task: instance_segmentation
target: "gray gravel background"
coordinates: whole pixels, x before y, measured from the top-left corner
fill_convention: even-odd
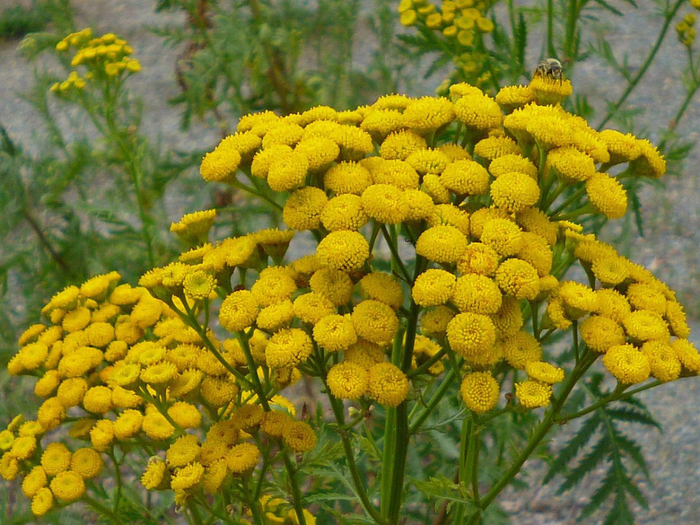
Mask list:
[[[631,434],[642,443],[652,476],[653,484],[643,483],[651,511],[639,514],[639,524],[695,525],[700,522],[700,490],[697,483],[700,478],[700,419],[697,401],[700,397],[700,381],[688,379],[642,393],[640,397],[664,426],[664,434],[648,429],[632,429]],[[73,0],[81,26],[92,26],[98,32],[115,32],[129,40],[143,66],[142,72],[130,81],[131,90],[145,102],[145,131],[165,144],[176,144],[179,149],[210,147],[219,136],[212,125],[198,123],[186,134],[179,130],[177,112],[165,102],[179,91],[174,82],[173,70],[178,51],[164,47],[161,39],[149,33],[148,28],[158,25],[182,24],[181,15],[153,13],[154,2],[141,0]],[[680,299],[693,312],[700,310],[700,300],[698,296],[700,224],[697,169],[700,151],[692,152],[683,177],[667,178],[665,192],[649,188],[641,193],[647,236],[629,239],[633,258],[651,269],[679,292]],[[672,29],[645,81],[629,100],[630,106],[648,110],[637,121],[639,128],[650,131],[651,138],[658,141],[657,130],[672,118],[683,95],[680,72],[684,65],[683,48],[677,43]],[[528,468],[530,489],[527,494],[508,494],[501,500],[517,524],[573,525],[576,514],[594,488],[596,480],[591,479],[575,492],[555,497],[553,487],[541,487],[542,466],[534,462]],[[18,95],[32,83],[32,69],[15,53],[17,42],[0,42],[0,121],[14,138],[31,150],[41,129],[39,119]],[[596,24],[595,32],[608,40],[619,57],[626,52],[630,64],[639,64],[652,44],[659,22],[654,16],[655,4],[642,0],[637,11],[620,2],[613,3],[627,13],[624,20],[604,14]],[[586,93],[593,104],[600,106],[603,99],[614,99],[624,88],[603,64],[592,60],[579,67],[573,80],[577,92]],[[700,130],[700,106],[697,101],[692,104],[677,131],[688,140],[697,141]],[[430,94],[439,80],[415,83],[415,94]],[[561,440],[576,429],[572,424],[556,440]],[[0,0],[0,8],[14,4],[18,0]],[[696,323],[695,342],[699,344],[700,324]],[[691,10],[689,6],[679,12],[680,17]]]

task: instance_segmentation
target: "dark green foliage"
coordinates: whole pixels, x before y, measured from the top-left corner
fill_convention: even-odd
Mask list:
[[[649,480],[649,472],[639,444],[629,437],[621,427],[625,424],[634,424],[654,427],[660,430],[660,425],[651,415],[643,403],[633,398],[628,398],[603,407],[593,412],[565,445],[554,453],[543,483],[548,483],[558,476],[564,478],[556,493],[561,494],[578,486],[586,477],[602,471],[603,476],[589,502],[580,513],[579,521],[584,522],[596,513],[605,512],[604,524],[635,524],[634,517],[630,504],[630,497],[644,509],[648,509],[646,499],[634,482],[633,475],[638,471]],[[584,387],[591,404],[611,394],[602,388],[603,374],[595,372]]]

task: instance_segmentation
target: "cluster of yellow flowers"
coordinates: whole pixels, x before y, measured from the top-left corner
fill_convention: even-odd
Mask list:
[[[64,82],[55,82],[50,88],[52,92],[67,93],[75,89],[80,90],[84,89],[88,82],[95,79],[108,80],[121,77],[123,73],[130,74],[140,71],[141,65],[139,61],[130,57],[133,51],[126,41],[110,33],[94,38],[92,29],[87,28],[78,32],[68,35],[56,45],[56,49],[61,52],[66,52],[73,48],[77,49],[71,61],[71,67],[84,66],[87,70],[82,78],[75,69]]]
[[[684,16],[683,20],[676,25],[676,29],[679,40],[682,44],[689,48],[692,47],[696,34],[694,26],[696,22],[697,16],[693,13],[689,13]]]
[[[93,472],[101,454],[126,445],[151,457],[141,480],[148,490],[172,489],[181,505],[200,493],[216,494],[225,483],[237,483],[271,463],[270,451],[302,453],[314,448],[317,438],[310,424],[294,419],[294,406],[278,393],[304,375],[320,378],[332,398],[393,407],[417,396],[423,378],[442,375],[448,365],[461,379],[460,394],[468,409],[480,415],[498,406],[502,388],[511,388],[522,411],[548,405],[555,384],[565,380],[565,371],[546,359],[541,344],[556,330],[578,329],[587,348],[603,355],[603,365],[623,384],[639,383],[651,375],[665,382],[700,372],[700,356],[692,344],[682,308],[663,283],[570,220],[594,213],[617,219],[627,211],[624,177],[661,177],[666,170],[663,158],[651,143],[610,129],[599,133],[557,104],[572,92],[570,82],[538,74],[529,86],[504,87],[494,99],[468,83],[451,86],[449,98],[389,95],[349,112],[321,106],[282,118],[269,111],[242,117],[237,130],[203,158],[200,169],[203,179],[242,187],[237,174],[244,173],[257,193],[272,202],[284,201],[281,214],[287,230],[269,229],[217,242],[207,239],[217,213],[212,209],[186,215],[170,229],[192,246],[175,262],[142,275],[137,288],[121,283],[115,272],[58,293],[43,310],[52,324],[31,326],[20,340],[21,349],[8,365],[11,373],[37,376],[36,394],[45,399],[34,421],[2,433],[1,473],[7,480],[23,474],[37,514],[47,511],[53,498],[70,502],[82,494],[86,468],[65,460],[61,472],[39,454],[41,435],[71,420],[70,438],[91,442],[90,452],[72,452],[94,459]],[[286,264],[282,261],[297,232],[306,231],[317,240],[316,251]],[[380,233],[392,252],[392,274],[373,268]],[[573,259],[578,259],[590,278],[589,285],[558,279]],[[258,504],[282,520],[290,505],[262,494]],[[399,253],[399,246],[415,261],[411,278]]]
[[[451,49],[455,49],[457,57],[455,61],[459,69],[466,74],[467,78],[481,70],[480,66],[485,56],[475,50],[478,39],[484,34],[492,33],[495,28],[493,21],[485,16],[485,12],[493,2],[466,0],[443,0],[439,8],[427,0],[401,0],[398,7],[401,24],[405,26],[417,26],[423,30],[433,32],[437,38],[444,38]],[[476,80],[477,86],[489,79],[490,75],[486,73]]]

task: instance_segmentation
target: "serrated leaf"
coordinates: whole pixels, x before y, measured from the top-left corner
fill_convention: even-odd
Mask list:
[[[577,485],[588,474],[594,471],[599,464],[607,459],[606,454],[609,444],[607,435],[603,435],[588,454],[584,456],[565,478],[564,482],[560,486],[557,491],[558,495],[563,493]]]
[[[619,407],[615,408],[606,408],[606,410],[614,419],[627,422],[640,424],[649,426],[653,426],[660,429],[661,428],[658,422],[649,415],[639,411],[640,410],[633,409],[626,407]]]
[[[437,476],[424,480],[410,479],[416,488],[428,497],[428,499],[434,501],[436,512],[442,501],[447,501],[447,509],[449,513],[452,506],[456,504],[461,504],[466,506],[468,511],[472,512],[477,510],[472,499],[469,491],[464,484],[455,483],[450,479],[443,476]]]
[[[592,417],[587,419],[585,423],[557,454],[556,458],[552,463],[549,470],[543,480],[544,484],[548,483],[557,474],[562,473],[567,464],[574,459],[579,452],[592,438],[600,423],[598,418]]]

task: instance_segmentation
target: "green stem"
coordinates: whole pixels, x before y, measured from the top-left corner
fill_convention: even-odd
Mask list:
[[[556,209],[551,212],[550,217],[558,214],[573,203],[581,198],[585,192],[585,186],[582,186],[576,190],[560,205]]]
[[[89,496],[85,495],[82,498],[85,503],[92,508],[97,512],[102,515],[108,518],[113,524],[118,525],[124,525],[124,524],[116,513],[104,505]]]
[[[392,265],[399,269],[404,279],[408,283],[412,282],[408,273],[404,265],[397,248],[396,242],[387,229],[386,225],[382,224],[381,227],[382,234],[384,238],[387,243],[392,255]]]
[[[675,4],[665,17],[664,23],[655,43],[646,59],[644,63],[618,100],[612,106],[608,111],[597,129],[599,132],[603,127],[617,112],[629,96],[639,83],[642,78],[653,61],[664,39],[670,25],[673,19],[681,6],[685,4],[685,0],[677,0]]]
[[[417,433],[421,426],[430,415],[440,402],[451,385],[457,376],[456,369],[450,369],[440,385],[426,405],[423,411],[418,415],[416,419],[412,421],[409,427],[409,436]]]
[[[547,0],[547,53],[548,57],[555,57],[554,36],[553,21],[554,23],[554,4],[553,0]]]

